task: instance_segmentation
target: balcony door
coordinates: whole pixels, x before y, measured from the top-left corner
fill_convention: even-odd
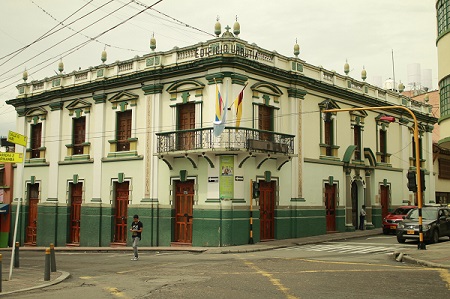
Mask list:
[[[178,130],[182,131],[183,130],[195,129],[195,103],[189,103],[178,106]],[[190,131],[188,132],[182,132],[178,134],[178,150],[189,150],[195,148],[195,131]]]
[[[272,107],[266,106],[261,104],[258,108],[258,126],[259,130],[269,131],[273,131],[273,116],[274,112]],[[273,134],[265,132],[261,133],[260,134],[260,138],[258,139],[265,141],[273,141]]]

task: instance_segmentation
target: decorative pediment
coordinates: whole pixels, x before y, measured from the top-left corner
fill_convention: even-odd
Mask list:
[[[69,111],[69,115],[71,115],[71,117],[74,113],[75,112],[78,118],[79,117],[80,117],[82,113],[86,113],[85,114],[90,112],[91,103],[80,99],[78,99],[72,102],[68,105],[66,107]]]
[[[362,126],[364,125],[364,121],[368,114],[366,111],[362,110],[356,110],[352,111],[349,111],[352,125],[357,125]]]
[[[251,86],[251,89],[255,95],[256,92],[256,94],[260,93],[277,97],[279,97],[284,94],[283,93],[277,86],[271,83],[265,82],[261,82],[259,83],[255,83],[255,84]]]
[[[193,101],[194,97],[200,97],[203,95],[203,91],[205,84],[202,83],[196,80],[182,80],[184,81],[177,82],[173,84],[167,88],[167,92],[169,92],[171,96],[171,100],[177,100],[177,97],[181,95],[182,102],[185,103]]]
[[[202,83],[196,80],[185,80],[174,83],[167,88],[167,92],[171,93],[179,93],[184,91],[203,90],[205,84]]]
[[[48,111],[41,107],[36,107],[38,108],[30,108],[25,114],[25,116],[29,117],[38,116],[46,115]]]
[[[122,110],[126,110],[125,107],[127,103],[131,106],[136,106],[136,103],[139,98],[139,96],[133,93],[127,91],[123,91],[119,93],[110,98],[109,100],[112,104],[113,109],[117,109],[117,106],[120,105],[121,109]]]
[[[36,123],[40,120],[45,120],[48,112],[44,108],[40,107],[36,107],[38,108],[32,108],[26,111],[24,116],[26,117],[28,123],[32,121],[35,123]]]
[[[327,99],[318,104],[320,108],[325,110],[328,109],[340,109],[340,107],[335,101],[331,99]]]

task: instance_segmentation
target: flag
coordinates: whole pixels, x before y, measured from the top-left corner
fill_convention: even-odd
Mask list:
[[[236,107],[236,127],[239,127],[242,115],[242,107],[243,93],[244,89],[242,89],[242,90],[239,94],[237,98],[235,99],[234,103]]]
[[[215,117],[213,125],[213,131],[215,136],[218,137],[221,135],[225,127],[227,103],[223,104],[223,100],[216,82],[216,108]]]
[[[214,123],[220,123],[222,119],[222,115],[224,106],[223,104],[223,100],[220,93],[219,89],[216,82],[216,100],[215,119]]]

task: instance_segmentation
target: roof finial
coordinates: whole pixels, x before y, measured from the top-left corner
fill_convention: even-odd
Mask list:
[[[156,39],[154,38],[154,34],[153,32],[152,37],[150,41],[150,48],[153,52],[156,48]]]
[[[344,71],[347,76],[350,70],[350,67],[346,58],[346,63],[344,65]]]
[[[64,69],[64,63],[62,61],[62,57],[58,65],[58,69],[61,74],[62,74],[62,73]]]
[[[300,48],[297,42],[297,37],[295,42],[294,49],[294,54],[297,58],[300,52]]]
[[[105,43],[104,50],[102,52],[101,56],[101,60],[104,64],[105,63],[107,59],[106,45]]]
[[[26,69],[26,67],[23,73],[23,78],[24,82],[26,82],[28,78],[28,73]]]
[[[361,77],[364,82],[367,77],[367,73],[364,66],[363,65],[363,69],[361,73]]]
[[[238,36],[240,33],[240,25],[238,21],[238,17],[236,14],[236,20],[233,27],[233,32],[236,37],[238,37]]]
[[[217,16],[215,25],[215,29],[214,33],[215,33],[217,37],[219,37],[221,33],[221,25],[219,21],[219,16]]]

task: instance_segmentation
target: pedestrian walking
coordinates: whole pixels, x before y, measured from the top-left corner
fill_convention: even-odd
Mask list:
[[[366,213],[365,209],[365,205],[362,205],[362,207],[360,211],[360,221],[359,228],[360,230],[364,230],[364,225]]]
[[[130,231],[132,232],[132,237],[133,241],[132,245],[134,254],[134,257],[130,260],[134,261],[137,261],[139,257],[138,256],[138,245],[141,238],[143,227],[143,223],[139,220],[139,216],[138,215],[134,215],[133,217],[133,221],[131,225]]]

